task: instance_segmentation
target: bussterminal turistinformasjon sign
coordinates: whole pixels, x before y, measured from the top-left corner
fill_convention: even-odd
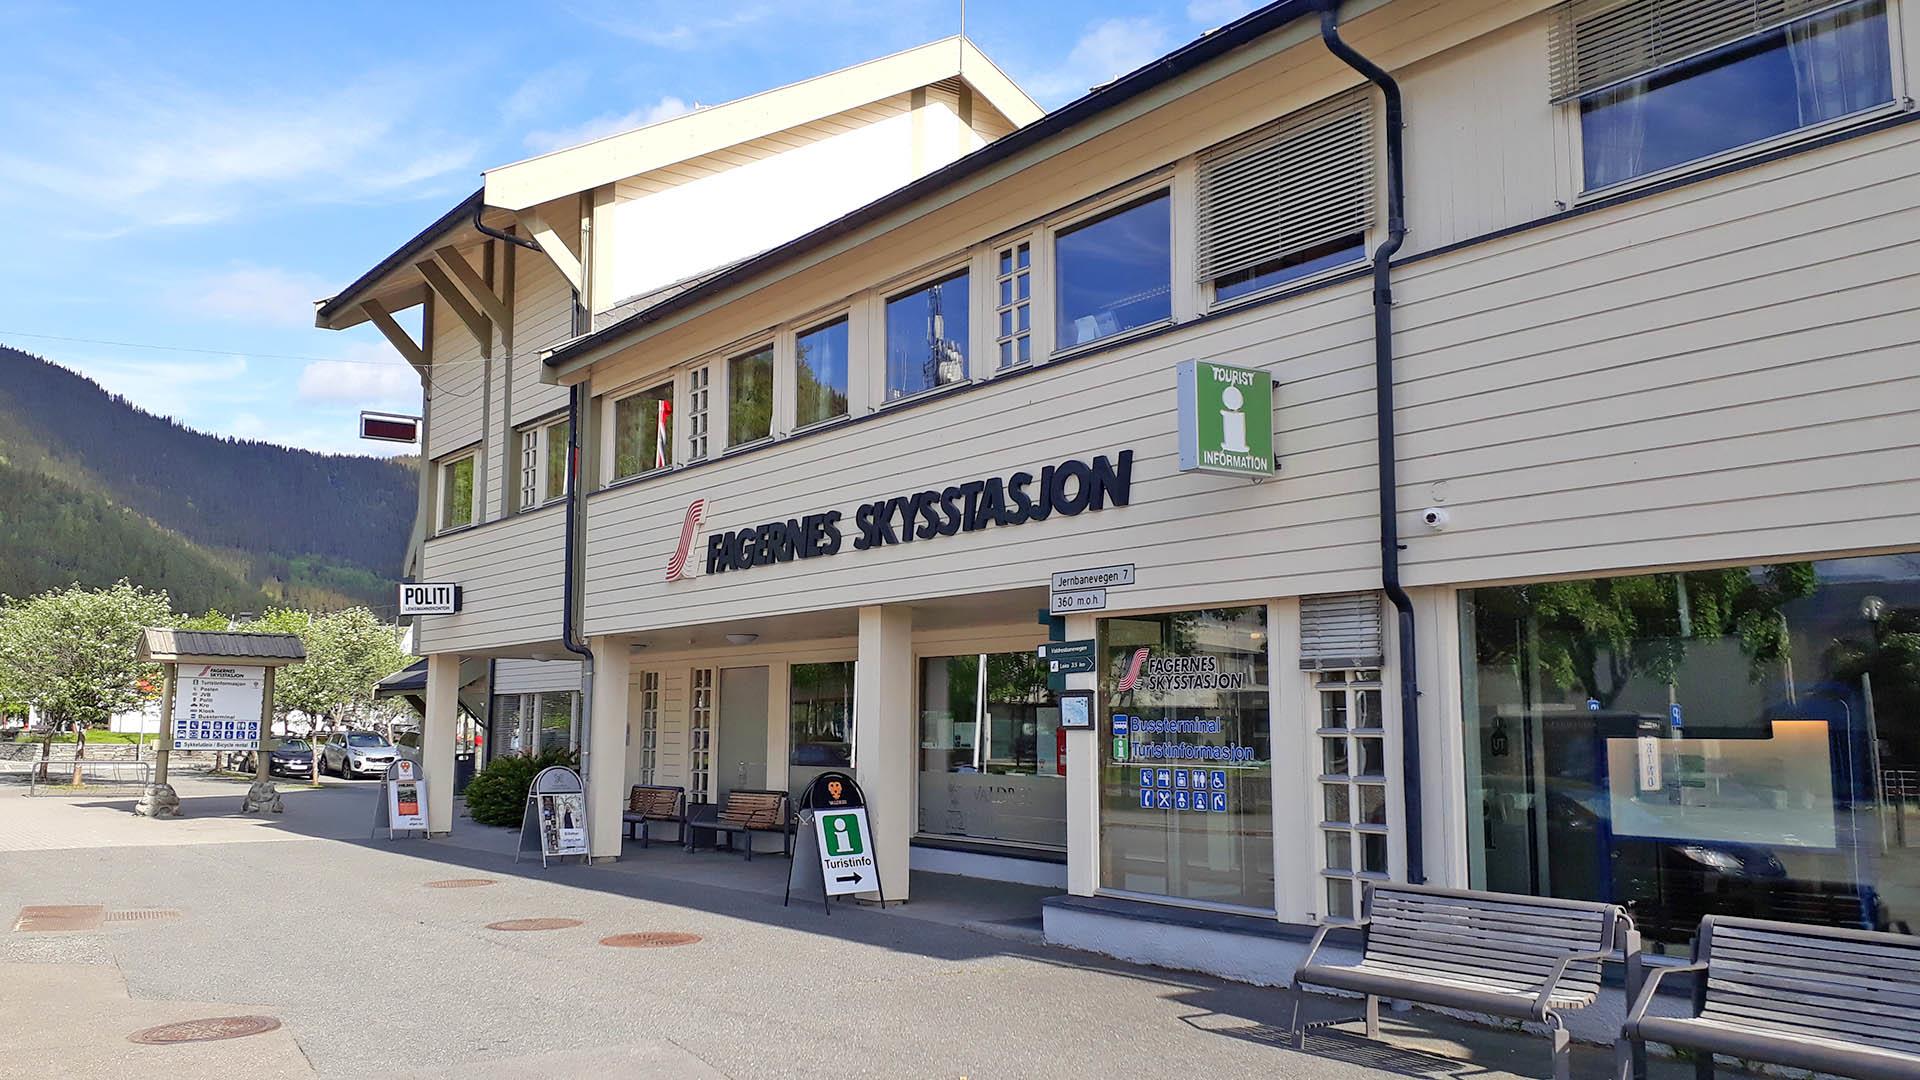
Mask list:
[[[1129,505],[1133,450],[1122,450],[1113,459],[1098,455],[1089,462],[1073,459],[1040,468],[1038,475],[1026,471],[862,503],[854,512],[854,551],[998,527],[1009,527],[1059,516],[1070,518],[1086,511]],[[709,574],[837,554],[844,548],[841,511],[830,511],[713,534],[707,540],[705,571]]]

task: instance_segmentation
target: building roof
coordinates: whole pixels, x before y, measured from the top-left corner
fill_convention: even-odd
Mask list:
[[[427,659],[421,658],[402,669],[380,680],[376,686],[375,697],[383,697],[420,695],[425,693],[427,681]]]
[[[164,662],[184,657],[199,659],[230,658],[239,661],[259,662],[266,666],[279,666],[304,660],[306,655],[302,642],[296,635],[277,633],[196,631],[150,627],[144,629],[140,650],[141,659]]]
[[[485,204],[518,211],[819,120],[948,79],[961,79],[1016,127],[1038,120],[1044,111],[966,38],[951,37],[798,82],[485,171]]]
[[[685,310],[772,271],[1091,120],[1202,65],[1324,7],[1337,0],[1279,0],[1203,36],[981,148],[819,228],[744,261],[591,333],[561,344],[544,358],[549,367],[565,368],[581,366],[601,351],[668,315]]]
[[[477,190],[470,195],[334,296],[316,303],[315,325],[325,328],[339,328],[361,320],[357,318],[336,325],[333,320],[389,274],[419,259],[448,231],[471,219],[482,206],[484,190]]]

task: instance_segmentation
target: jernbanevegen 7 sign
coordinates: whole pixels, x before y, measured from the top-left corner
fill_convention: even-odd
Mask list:
[[[1179,470],[1261,478],[1274,474],[1276,467],[1273,449],[1273,386],[1270,371],[1188,360],[1177,365]]]

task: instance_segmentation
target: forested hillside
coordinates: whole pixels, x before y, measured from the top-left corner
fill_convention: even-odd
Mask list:
[[[0,346],[0,569],[0,593],[19,596],[69,582],[102,585],[122,577],[173,593],[181,609],[280,601],[325,608],[351,602],[392,603],[391,584],[399,574],[415,509],[416,477],[409,462],[323,454],[203,434],[143,410],[85,378],[31,354]]]

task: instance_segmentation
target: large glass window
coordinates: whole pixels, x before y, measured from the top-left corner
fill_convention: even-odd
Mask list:
[[[673,387],[670,382],[617,399],[614,408],[614,450],[616,479],[665,468],[673,463],[672,411]]]
[[[887,401],[939,387],[967,380],[968,373],[969,307],[969,273],[964,271],[889,299],[886,306]]]
[[[517,693],[492,696],[486,754],[489,761],[499,757],[523,754],[525,750],[523,723],[523,697]]]
[[[1047,667],[1032,651],[925,658],[921,659],[919,829],[922,833],[1065,848],[1065,761],[1057,698],[1048,688]]]
[[[853,709],[854,661],[793,664],[790,669],[789,726],[790,783],[798,790],[825,768],[850,768],[853,760]]]
[[[1883,105],[1893,100],[1886,0],[1864,0],[1817,14],[1588,95],[1580,100],[1585,179],[1588,188],[1599,188]]]
[[[570,424],[564,420],[547,426],[544,430],[544,462],[541,498],[543,502],[561,497],[566,493],[570,434]]]
[[[1626,903],[1651,941],[1682,947],[1706,912],[1908,932],[1920,909],[1920,554],[1474,589],[1461,595],[1470,869],[1476,888]]]
[[[1265,606],[1255,606],[1106,619],[1100,629],[1102,735],[1100,872],[1102,888],[1271,912],[1274,904],[1273,819]]]
[[[772,430],[774,367],[774,349],[770,345],[753,352],[728,359],[728,446],[732,447],[770,437]]]
[[[538,695],[539,706],[538,717],[538,750],[542,752],[558,749],[577,749],[577,739],[575,731],[576,694],[572,692],[546,693]]]
[[[1171,245],[1170,196],[1164,191],[1059,232],[1055,241],[1057,328],[1057,348],[1067,349],[1171,318]]]
[[[801,427],[848,414],[848,321],[844,317],[797,336],[795,344],[796,388],[796,424]]]

